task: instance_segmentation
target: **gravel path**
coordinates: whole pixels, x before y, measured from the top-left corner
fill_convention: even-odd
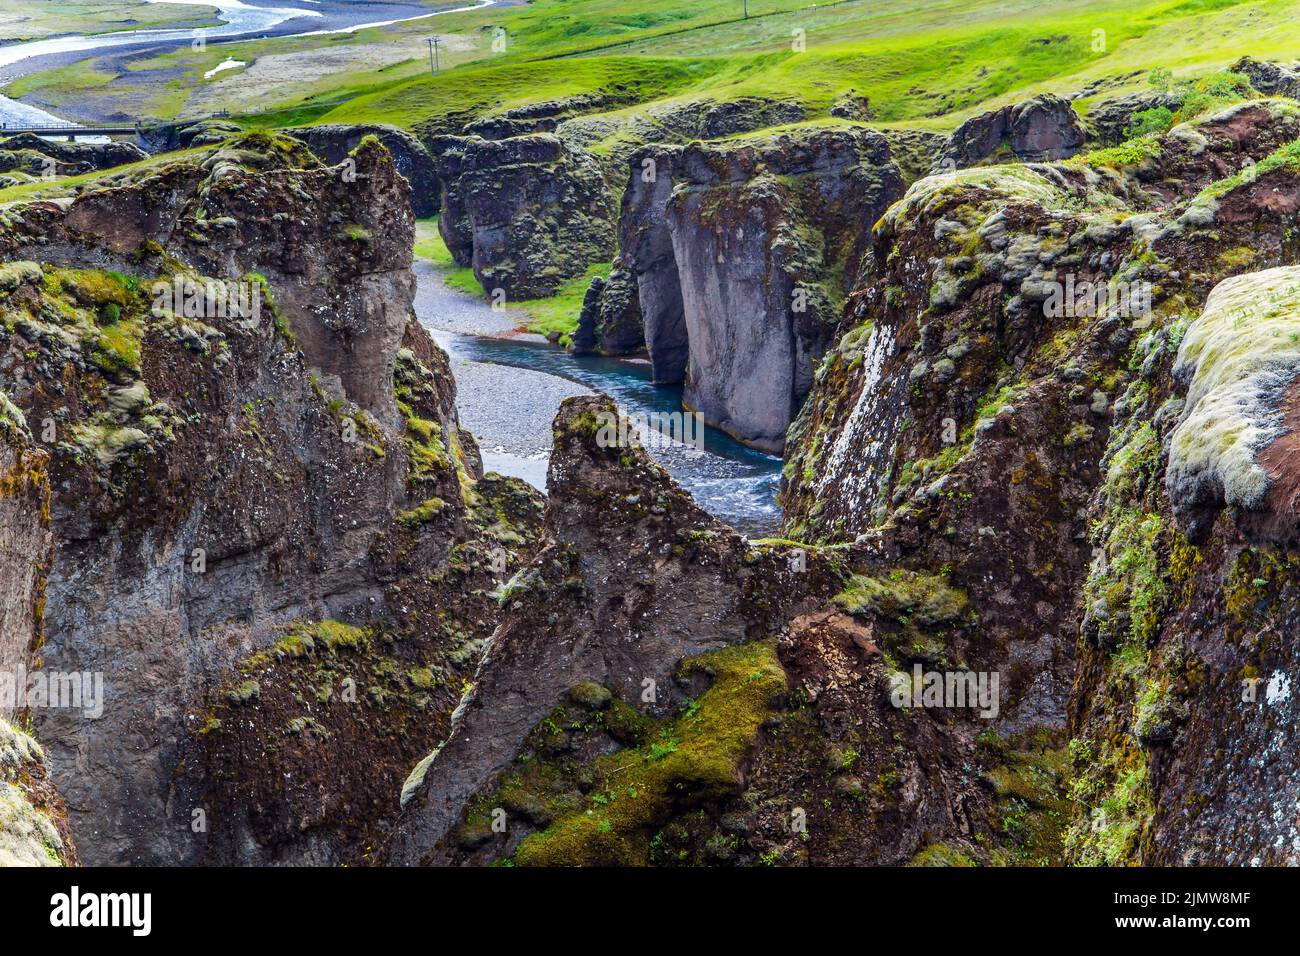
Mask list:
[[[521,478],[544,491],[547,464],[552,443],[551,425],[560,403],[566,397],[595,394],[590,389],[566,379],[536,371],[458,358],[455,335],[496,335],[514,330],[515,323],[483,302],[446,286],[437,271],[424,262],[413,267],[417,278],[416,315],[451,357],[452,370],[457,384],[457,407],[462,425],[474,433],[483,454],[485,469]]]

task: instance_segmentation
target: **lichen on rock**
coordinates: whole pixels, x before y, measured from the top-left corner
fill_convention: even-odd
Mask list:
[[[1286,395],[1300,374],[1300,268],[1288,266],[1226,279],[1209,295],[1202,314],[1189,326],[1180,346],[1174,374],[1188,385],[1184,415],[1171,437],[1166,482],[1176,514],[1187,518],[1208,506],[1229,505],[1255,510],[1263,503],[1273,480],[1257,457],[1284,433]]]

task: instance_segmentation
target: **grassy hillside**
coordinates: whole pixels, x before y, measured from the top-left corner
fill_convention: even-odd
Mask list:
[[[1144,3],[1121,0],[1066,0],[1049,9],[1031,0],[847,0],[810,9],[796,3],[751,2],[751,20],[721,22],[739,3],[655,3],[652,13],[614,15],[622,0],[537,0],[517,14],[499,14],[511,37],[507,52],[465,65],[438,78],[421,75],[384,85],[326,114],[328,120],[385,118],[396,123],[491,103],[503,108],[565,95],[608,89],[642,99],[707,96],[725,99],[754,94],[798,99],[816,113],[825,113],[838,95],[850,90],[869,95],[880,121],[949,127],[974,110],[1046,90],[1073,95],[1099,79],[1112,80],[1106,94],[1144,86],[1146,69],[1163,64],[1179,75],[1217,71],[1243,55],[1290,58],[1300,52],[1300,0],[1164,0]]]
[[[1244,54],[1286,59],[1300,55],[1300,0],[1059,0],[1049,6],[1037,0],[839,0],[813,5],[801,0],[749,0],[750,18],[742,19],[742,0],[534,0],[526,4],[490,8],[336,36],[254,40],[139,58],[124,66],[91,60],[12,83],[6,94],[105,113],[121,107],[137,115],[206,115],[224,108],[238,113],[297,110],[296,120],[379,120],[409,126],[431,116],[512,106],[579,93],[611,91],[619,104],[707,96],[724,99],[753,94],[798,99],[819,116],[846,90],[869,96],[881,122],[949,128],[976,110],[1046,90],[1072,95],[1104,79],[1107,95],[1145,85],[1144,71],[1161,64],[1181,75],[1215,72]],[[430,77],[425,39],[435,33],[443,39],[443,73]],[[204,74],[228,56],[247,65],[206,78]]]

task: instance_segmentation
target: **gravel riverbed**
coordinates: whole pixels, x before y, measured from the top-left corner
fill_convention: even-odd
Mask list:
[[[455,335],[497,336],[513,332],[517,325],[510,317],[492,309],[488,304],[447,286],[434,267],[418,262],[413,269],[417,277],[416,316],[449,354],[457,388],[457,407],[462,425],[473,433],[483,454],[485,468],[524,479],[544,491],[548,455],[552,444],[551,425],[560,404],[567,397],[595,394],[591,389],[556,375],[487,362],[470,361],[458,356]]]

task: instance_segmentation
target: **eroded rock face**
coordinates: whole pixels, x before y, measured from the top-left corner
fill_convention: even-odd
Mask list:
[[[620,245],[615,274],[621,282],[634,282],[645,344],[657,383],[686,382],[685,402],[712,424],[756,448],[780,453],[788,425],[809,390],[813,368],[828,344],[842,298],[862,256],[862,222],[874,221],[902,191],[903,180],[884,137],[870,130],[810,130],[733,143],[646,147],[631,155],[619,226]],[[629,316],[621,295],[609,300],[603,289],[592,302],[590,325],[600,310]]]
[[[483,846],[473,822],[466,823],[466,805],[510,768],[530,733],[579,685],[587,685],[589,703],[597,709],[616,695],[646,719],[669,715],[707,679],[675,679],[681,659],[735,647],[767,634],[765,617],[780,618],[805,595],[825,586],[825,572],[785,576],[795,585],[782,597],[767,590],[785,571],[785,562],[771,555],[747,561],[743,539],[701,511],[640,446],[603,441],[600,430],[618,417],[608,398],[566,399],[556,420],[546,517],[547,543],[530,566],[515,577],[501,595],[509,608],[452,726],[450,737],[414,774],[404,794],[405,812],[390,848],[389,862],[404,864],[461,862]],[[489,851],[499,855],[517,846],[527,830],[523,822]],[[551,812],[533,805],[534,825]]]
[[[29,667],[43,635],[43,613],[45,578],[52,544],[49,528],[49,488],[46,453],[34,447],[23,414],[0,393],[0,576],[0,679],[6,679],[22,668]],[[0,719],[13,720],[26,706],[16,699],[0,699]]]
[[[1074,155],[1084,146],[1086,135],[1078,116],[1068,101],[1052,94],[1041,94],[1026,101],[981,114],[963,123],[951,136],[947,147],[935,167],[935,171],[965,168],[986,162],[1013,158],[1033,162],[1061,160]]]
[[[862,250],[861,222],[873,222],[901,192],[902,182],[883,137],[869,131],[835,131],[780,136],[752,144],[687,146],[680,158],[678,183],[667,204],[666,215],[680,284],[689,351],[684,402],[713,424],[752,446],[778,453],[784,448],[785,432],[811,386],[813,371],[830,341],[847,277],[855,274]]]
[[[0,379],[29,420],[54,422],[51,515],[56,547],[47,585],[45,666],[103,674],[107,699],[99,720],[68,710],[37,715],[56,781],[65,789],[89,860],[98,863],[359,863],[396,809],[392,799],[412,758],[435,742],[493,619],[491,566],[510,566],[530,540],[537,500],[514,483],[484,484],[472,440],[458,428],[448,360],[411,317],[409,187],[380,142],[365,139],[342,166],[325,167],[297,140],[258,134],[62,203],[35,203],[11,213],[1,240],[4,260],[32,260],[36,274],[7,290]],[[213,280],[233,285],[222,308],[196,304],[189,291]]]
[[[680,147],[650,146],[634,154],[629,161],[629,182],[623,198],[619,226],[620,258],[635,278],[646,347],[650,356],[655,382],[674,383],[684,381],[689,353],[689,342],[683,305],[681,283],[667,217],[667,205],[676,181],[682,152]]]
[[[20,172],[33,177],[46,177],[85,174],[146,159],[148,154],[132,144],[114,141],[102,143],[62,142],[44,139],[32,133],[26,133],[0,140],[0,173]]]
[[[44,751],[35,740],[14,724],[30,716],[29,674],[36,670],[43,637],[45,578],[50,557],[48,454],[35,448],[21,412],[0,392],[0,683],[0,809],[0,867],[77,865],[78,860],[68,824],[66,807],[47,775]],[[0,285],[8,285],[12,275],[0,272]]]
[[[572,344],[573,351],[578,354],[597,352],[608,355],[626,355],[642,351],[646,345],[636,280],[626,269],[616,265],[608,279],[594,278],[585,297],[577,328],[573,335]]]
[[[615,408],[602,398],[566,401],[556,421],[545,549],[503,592],[508,609],[444,745],[418,766],[404,793],[406,809],[389,851],[390,861],[405,864],[480,864],[507,859],[516,865],[846,864],[971,861],[964,839],[1001,861],[1028,861],[1053,852],[1049,816],[1062,812],[1063,760],[1045,727],[1043,692],[1053,693],[1059,721],[1070,668],[1044,642],[1010,651],[1022,673],[985,697],[985,714],[895,704],[905,654],[931,668],[992,667],[993,657],[968,594],[944,577],[901,566],[902,540],[828,549],[747,542],[702,514],[638,446],[613,443]],[[998,825],[1015,806],[1023,829],[1010,838]],[[974,766],[997,776],[995,783],[977,781]],[[950,833],[958,844],[935,847]]]
[[[440,191],[434,168],[434,162],[427,149],[415,136],[391,126],[367,124],[327,124],[286,130],[291,135],[306,142],[321,159],[331,165],[343,163],[364,137],[374,136],[388,149],[398,170],[410,183],[412,208],[417,219],[436,215],[440,207]]]
[[[458,264],[472,266],[485,291],[501,290],[508,301],[519,301],[553,295],[563,281],[584,274],[591,264],[611,258],[613,243],[613,208],[598,165],[588,154],[547,133],[491,141],[473,137],[444,137],[432,142],[444,188],[439,229]]]
[[[1247,77],[1256,90],[1268,96],[1282,96],[1300,100],[1300,73],[1297,69],[1298,64],[1285,65],[1244,57],[1231,67],[1232,72],[1239,73]]]
[[[1287,146],[1296,134],[1297,110],[1284,100],[1245,103],[1181,127],[1135,151],[1098,154],[1073,163],[982,168],[922,180],[876,230],[874,264],[851,297],[845,328],[792,432],[785,490],[789,538],[858,543],[889,566],[944,577],[965,595],[979,628],[942,642],[976,669],[998,671],[1005,684],[995,753],[950,739],[938,748],[952,760],[980,762],[1000,798],[1029,762],[1060,782],[1073,775],[1073,806],[1061,788],[1029,799],[1029,819],[1065,857],[1081,863],[1277,863],[1291,860],[1288,806],[1296,767],[1265,755],[1288,749],[1290,652],[1272,635],[1290,619],[1288,543],[1294,536],[1289,414],[1292,373],[1286,348],[1297,249],[1289,233],[1300,186]],[[959,827],[944,824],[915,862],[981,859]],[[1116,290],[1099,305],[1061,309],[1066,281]],[[1257,679],[1258,701],[1244,702],[1242,681]],[[1266,357],[1250,329],[1269,335]],[[926,651],[894,651],[906,661]]]
[[[147,127],[140,134],[140,140],[147,151],[154,153],[216,145],[244,131],[240,125],[229,120],[217,119],[209,119],[190,122],[184,122]]]

